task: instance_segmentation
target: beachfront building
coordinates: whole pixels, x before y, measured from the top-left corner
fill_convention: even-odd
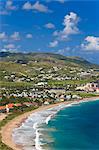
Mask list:
[[[49,103],[50,102],[46,101],[45,100],[44,105],[49,105]]]
[[[96,91],[97,87],[98,89],[98,84],[96,83],[87,83],[84,88],[85,88],[86,91]]]
[[[64,100],[64,94],[60,95],[60,101],[63,102]]]
[[[97,87],[96,92],[99,93],[99,88],[98,89]]]
[[[93,92],[98,91],[99,87],[99,81],[94,82],[88,83],[86,85],[82,86],[76,88],[76,90],[79,90],[89,92]]]

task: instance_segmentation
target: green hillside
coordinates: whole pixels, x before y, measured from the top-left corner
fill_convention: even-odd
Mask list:
[[[71,65],[78,66],[80,65],[86,67],[94,67],[92,66],[96,67],[96,65],[94,65],[86,60],[82,58],[78,57],[67,57],[62,55],[50,53],[14,53],[6,52],[2,52],[1,51],[0,56],[1,61],[8,61],[6,62],[10,61],[18,63],[24,63],[26,64],[31,61],[45,62],[54,63],[62,64],[67,65]]]
[[[25,87],[27,86],[28,87],[33,85],[37,83],[42,81],[45,82],[47,81],[49,86],[54,86],[61,85],[61,86],[67,83],[69,84],[70,83],[71,85],[71,79],[74,85],[76,83],[79,84],[84,83],[84,81],[88,82],[90,81],[97,80],[99,77],[99,72],[97,71],[99,68],[99,66],[91,63],[84,59],[79,57],[68,57],[57,54],[47,53],[26,53],[28,54],[22,53],[16,53],[4,52],[0,52],[0,86],[3,87],[21,87],[21,86]],[[87,76],[83,76],[83,77],[80,76],[83,72],[88,74]],[[68,83],[67,81],[68,79]]]

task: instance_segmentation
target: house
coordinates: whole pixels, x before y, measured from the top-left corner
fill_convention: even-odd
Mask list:
[[[96,88],[96,93],[99,93],[99,88]]]
[[[66,95],[66,99],[69,100],[71,99],[71,95]]]
[[[99,81],[95,81],[97,82],[92,82],[85,84],[87,85],[81,86],[76,88],[76,90],[81,90],[89,92],[93,92],[98,90],[99,86]]]
[[[72,95],[72,98],[75,99],[79,99],[82,98],[77,95]]]
[[[41,82],[37,83],[38,86],[42,86],[47,85],[47,82]]]
[[[45,100],[44,105],[49,105],[49,103],[50,102],[46,101]]]
[[[63,93],[60,97],[60,101],[63,102],[64,100],[64,95]]]

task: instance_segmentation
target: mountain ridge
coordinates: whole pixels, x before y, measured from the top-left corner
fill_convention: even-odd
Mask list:
[[[26,64],[31,61],[35,61],[48,62],[58,63],[62,62],[66,64],[69,64],[80,65],[84,67],[99,67],[99,65],[93,64],[85,59],[77,56],[65,56],[60,54],[50,53],[36,53],[38,52],[30,53],[26,53],[18,52],[20,53],[4,52],[0,52],[0,60],[3,61],[12,61],[18,63],[24,63]]]

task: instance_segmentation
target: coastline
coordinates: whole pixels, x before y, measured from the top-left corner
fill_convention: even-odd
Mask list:
[[[91,101],[98,100],[99,98],[99,96],[96,97],[86,98],[84,98],[79,100],[67,101],[59,103],[46,106],[42,106],[37,109],[33,110],[34,111],[27,112],[15,118],[9,122],[2,128],[1,133],[2,138],[2,142],[10,147],[15,150],[22,150],[22,146],[15,144],[12,138],[12,134],[13,130],[21,125],[24,120],[25,120],[32,114],[36,112],[38,112],[49,109],[49,108],[53,108],[61,104],[65,104],[66,105],[71,104],[75,102],[75,103],[79,103]]]

